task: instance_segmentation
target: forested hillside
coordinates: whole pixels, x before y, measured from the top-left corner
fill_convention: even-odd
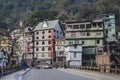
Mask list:
[[[38,22],[43,20],[46,19],[59,19],[64,22],[65,21],[69,21],[73,20],[76,21],[85,20],[89,20],[93,19],[98,15],[109,13],[115,13],[117,18],[120,18],[120,0],[0,0],[0,27],[3,28],[8,29],[6,28],[12,29],[17,28],[18,22],[21,20],[25,21],[25,23],[29,23],[33,26],[35,26]]]

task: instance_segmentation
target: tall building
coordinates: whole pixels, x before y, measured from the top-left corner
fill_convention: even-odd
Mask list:
[[[60,20],[51,20],[53,21],[44,20],[44,21],[39,23],[34,29],[34,34],[35,38],[34,41],[35,45],[34,48],[35,58],[37,59],[38,63],[46,61],[49,63],[54,61],[55,63],[56,59],[55,44],[55,39],[60,39],[64,38],[64,35],[62,27],[59,21]]]
[[[93,65],[95,62],[95,55],[100,54],[104,53],[103,52],[103,48],[104,36],[104,24],[102,20],[95,20],[91,22],[70,22],[66,23],[65,27],[66,29],[66,36],[65,34],[66,41],[66,45],[77,44],[81,44],[83,48],[82,57],[82,62],[83,60],[82,64],[85,65]]]
[[[55,43],[56,41],[55,45],[56,57],[56,62],[59,63],[60,66],[63,66],[65,59],[65,39],[55,39]]]
[[[105,14],[102,16],[105,28],[105,35],[107,42],[115,41],[116,39],[116,32],[115,28],[116,30],[115,19],[115,15],[113,14]]]

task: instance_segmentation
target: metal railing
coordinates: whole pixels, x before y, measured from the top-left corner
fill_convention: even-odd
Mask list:
[[[7,75],[11,73],[15,72],[22,69],[21,68],[20,66],[6,66],[4,67],[0,67],[0,77],[3,76]]]

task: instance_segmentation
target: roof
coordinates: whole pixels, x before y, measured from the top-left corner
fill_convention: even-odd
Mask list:
[[[13,34],[20,33],[20,29],[16,29],[12,31],[11,34]]]
[[[39,23],[34,29],[34,30],[38,30],[49,29],[54,28],[59,21],[60,20],[54,20],[50,21],[46,20],[44,21]]]

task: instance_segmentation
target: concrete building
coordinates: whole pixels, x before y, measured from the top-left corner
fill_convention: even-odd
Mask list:
[[[72,45],[67,45],[65,48],[66,60],[66,64],[69,66],[81,66],[82,64],[82,46],[79,44],[70,44]]]
[[[44,62],[45,61],[49,62],[54,61],[55,63],[56,59],[55,44],[55,39],[63,39],[64,37],[64,35],[62,27],[59,21],[60,20],[51,20],[53,21],[44,20],[44,21],[39,23],[34,29],[35,39],[34,41],[35,45],[34,49],[35,51],[35,58],[36,58],[38,62],[42,62],[42,61]]]
[[[105,14],[102,16],[105,28],[105,35],[107,42],[116,41],[116,30],[115,19],[115,15],[113,14]]]
[[[83,58],[82,56],[83,60],[83,65],[93,65],[95,62],[95,55],[100,54],[104,53],[103,52],[104,35],[104,24],[102,20],[95,20],[91,22],[67,22],[65,26],[66,30],[66,36],[65,34],[66,41],[66,45],[77,44],[82,44],[83,48],[83,54],[82,52],[83,56],[82,54]]]
[[[56,62],[59,63],[60,67],[61,66],[64,64],[65,58],[65,53],[64,55],[65,49],[65,39],[55,39],[55,43],[56,41],[55,45],[56,57]]]

